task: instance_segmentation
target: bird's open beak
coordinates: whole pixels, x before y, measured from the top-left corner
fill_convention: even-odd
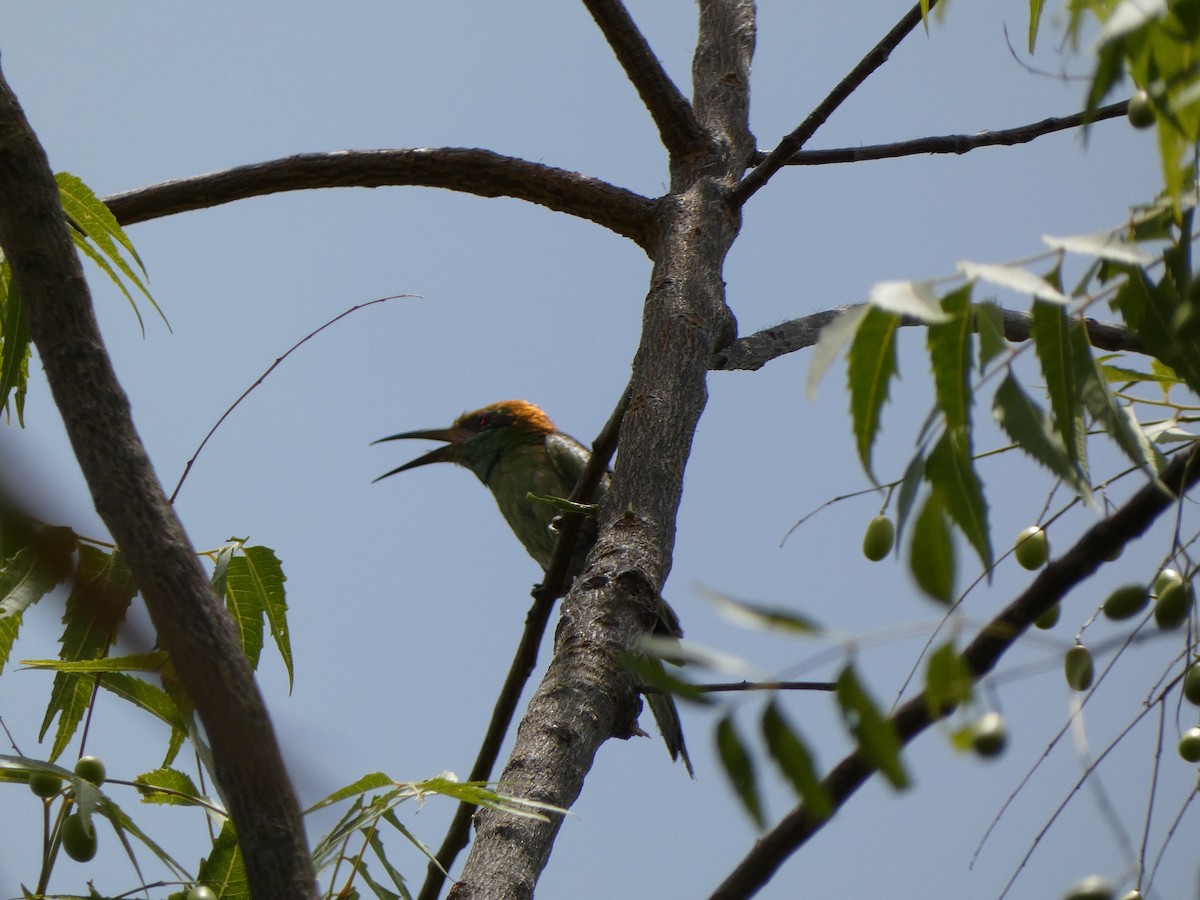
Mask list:
[[[388,441],[407,439],[415,439],[445,441],[446,445],[438,448],[412,461],[387,472],[373,480],[373,483],[395,474],[424,465],[441,462],[457,462],[461,443],[471,434],[465,429],[452,427],[444,429],[420,430],[397,434],[374,441],[372,445]]]

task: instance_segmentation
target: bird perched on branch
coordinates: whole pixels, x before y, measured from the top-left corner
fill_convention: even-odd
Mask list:
[[[499,402],[462,415],[448,428],[411,431],[389,436],[375,442],[408,439],[440,440],[446,444],[380,476],[377,480],[430,463],[451,462],[469,468],[492,493],[509,527],[544,571],[549,567],[558,536],[552,525],[559,514],[553,505],[528,499],[528,494],[565,498],[570,495],[590,458],[590,451],[580,442],[558,430],[542,410],[523,400]],[[690,775],[692,771],[674,701],[667,693],[649,692],[645,696],[673,759],[682,759]],[[572,580],[581,570],[587,553],[596,539],[595,519],[588,517],[580,530],[567,574]],[[678,618],[661,598],[656,634],[681,637]],[[597,503],[608,489],[608,475],[604,476],[597,490]]]

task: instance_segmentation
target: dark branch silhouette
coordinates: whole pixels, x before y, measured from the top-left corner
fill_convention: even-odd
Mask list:
[[[592,221],[647,248],[652,244],[654,200],[584,175],[478,149],[440,148],[342,151],[302,154],[162,183],[105,197],[104,201],[121,224],[126,225],[257,196],[289,191],[339,187],[423,186],[445,188],[484,197],[512,197]]]
[[[814,345],[819,339],[821,330],[852,306],[841,306],[784,322],[738,339],[715,353],[710,364],[711,369],[720,371],[757,370],[773,359]],[[1087,318],[1083,322],[1092,346],[1107,351],[1145,353],[1142,343],[1122,326]],[[1029,313],[1004,309],[1002,313],[1005,337],[1014,343],[1029,340],[1032,317]],[[907,315],[900,320],[903,327],[924,327],[926,323]]]
[[[709,139],[697,121],[690,104],[666,73],[661,64],[620,0],[584,0],[584,4],[601,30],[630,81],[635,88],[654,121],[664,146],[672,158],[686,157],[703,150]]]
[[[991,670],[1033,622],[1128,543],[1142,534],[1200,479],[1200,445],[1196,445],[1179,455],[1164,469],[1158,482],[1147,482],[1118,511],[1089,529],[1065,554],[1049,563],[1025,591],[988,623],[960,655],[976,682]],[[715,900],[750,897],[772,877],[778,867],[831,819],[817,820],[802,803],[762,838],[712,895]],[[846,756],[822,781],[836,809],[840,808],[876,770],[856,751]],[[932,715],[924,691],[900,707],[891,717],[905,746],[930,725],[953,711],[949,708]]]
[[[135,578],[159,637],[200,717],[211,745],[216,775],[237,828],[250,888],[255,896],[266,898],[315,898],[316,881],[297,802],[266,709],[237,636],[155,474],[132,421],[129,402],[117,380],[103,342],[54,179],[45,154],[7,82],[0,75],[0,244],[11,267],[31,335],[96,509],[119,546]]]
[[[995,146],[1015,146],[1055,132],[1077,128],[1099,121],[1124,116],[1128,107],[1128,101],[1122,101],[1099,108],[1089,116],[1083,112],[1061,117],[1050,117],[1037,122],[1008,129],[970,134],[933,136],[885,144],[823,150],[801,150],[789,157],[783,164],[787,166],[810,166],[849,163],[930,154],[963,154],[979,148]],[[754,163],[760,163],[768,157],[766,153],[756,153]]]
[[[783,138],[773,151],[744,178],[734,190],[730,198],[731,204],[741,206],[769,180],[799,150],[838,107],[875,71],[885,63],[894,49],[922,20],[921,7],[919,3],[912,7],[896,25],[859,62],[819,104],[793,132]],[[937,0],[928,0],[930,10],[936,5]]]

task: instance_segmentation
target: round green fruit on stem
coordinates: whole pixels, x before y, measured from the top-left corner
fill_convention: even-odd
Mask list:
[[[1018,534],[1014,547],[1014,554],[1019,564],[1027,570],[1035,570],[1044,565],[1048,558],[1049,552],[1049,543],[1045,530],[1037,526],[1031,526],[1024,529]]]
[[[1152,127],[1156,121],[1156,113],[1148,93],[1143,90],[1138,90],[1131,97],[1128,103],[1127,114],[1128,120],[1135,129],[1144,129]]]
[[[29,786],[32,793],[41,798],[46,799],[57,795],[63,787],[63,779],[52,773],[40,771],[30,773]]]
[[[1144,895],[1140,890],[1132,889],[1122,896],[1119,900],[1144,900]]]
[[[93,756],[85,756],[78,759],[74,767],[75,774],[84,780],[98,786],[102,785],[106,778],[106,769],[101,760]]]
[[[1143,585],[1129,584],[1115,589],[1104,602],[1103,611],[1106,617],[1113,620],[1122,620],[1132,617],[1144,609],[1149,602],[1149,594]]]
[[[1193,663],[1186,672],[1183,681],[1182,691],[1185,698],[1194,705],[1200,706],[1200,663]]]
[[[81,815],[75,813],[67,817],[63,822],[61,830],[62,845],[67,854],[73,859],[80,862],[90,861],[97,853],[97,838],[94,828],[89,831],[89,824],[84,821]]]
[[[1101,876],[1089,876],[1075,883],[1064,896],[1064,900],[1113,900],[1115,888],[1109,880]]]
[[[1179,742],[1178,747],[1179,756],[1189,763],[1196,763],[1200,762],[1200,726],[1193,726],[1184,733]]]
[[[190,890],[186,896],[186,900],[217,900],[217,897],[213,890],[204,885],[196,885]]]
[[[1164,568],[1156,575],[1153,586],[1153,592],[1157,597],[1172,587],[1182,586],[1183,582],[1183,577],[1178,571],[1172,568]]]
[[[987,713],[978,720],[973,727],[971,736],[973,748],[978,755],[985,758],[993,758],[1001,754],[1005,748],[1007,741],[1007,731],[1003,717],[998,713],[993,711]]]
[[[1077,691],[1085,691],[1092,685],[1094,677],[1094,662],[1090,652],[1084,645],[1076,644],[1067,651],[1064,662],[1064,669],[1066,680],[1071,689]]]
[[[893,522],[887,516],[879,515],[869,521],[864,536],[862,546],[862,552],[869,561],[881,561],[889,554],[894,544],[895,536],[895,530]]]
[[[1185,622],[1193,605],[1193,597],[1190,586],[1182,583],[1170,584],[1160,592],[1157,597],[1154,610],[1154,615],[1156,623],[1160,629],[1169,630],[1177,628]]]
[[[1044,630],[1048,630],[1052,628],[1058,623],[1061,613],[1061,603],[1055,603],[1035,619],[1034,624],[1038,629]]]

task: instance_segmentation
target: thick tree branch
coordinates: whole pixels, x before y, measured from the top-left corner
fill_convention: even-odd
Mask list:
[[[739,206],[743,204],[773,176],[798,151],[828,118],[869,76],[886,62],[890,54],[909,33],[919,25],[922,19],[920,3],[914,5],[884,37],[818,105],[795,130],[783,138],[773,151],[745,177],[733,192],[731,202]],[[938,0],[930,0],[929,9],[933,8]]]
[[[118,220],[125,225],[272,193],[339,187],[427,186],[443,188],[490,198],[504,196],[519,199],[592,221],[647,248],[653,232],[654,200],[580,174],[479,149],[439,148],[342,151],[298,155],[157,184],[103,198]]]
[[[1159,516],[1176,504],[1186,491],[1200,481],[1200,444],[1177,456],[1163,472],[1159,483],[1149,482],[1115,513],[1089,529],[1066,554],[1052,561],[1020,596],[994,618],[960,654],[976,681],[990,671],[1038,617],[1099,568],[1108,557],[1145,532]],[[817,821],[802,803],[761,839],[711,897],[726,900],[751,896],[770,879],[779,866],[830,820]],[[838,810],[874,772],[873,768],[857,751],[846,756],[822,781]],[[933,715],[923,692],[900,707],[891,717],[905,746],[932,723],[950,714],[950,708]]]
[[[96,506],[134,574],[161,641],[198,712],[212,747],[216,771],[237,828],[252,892],[256,898],[315,898],[316,883],[298,807],[264,704],[227,615],[158,482],[132,422],[129,403],[116,378],[101,337],[47,159],[7,82],[0,76],[0,244],[9,262],[46,376]]]
[[[654,267],[644,309],[641,343],[634,360],[629,403],[621,428],[621,450],[600,517],[600,534],[584,569],[567,594],[556,635],[554,657],[518,729],[514,749],[500,781],[502,790],[568,808],[576,799],[599,746],[607,739],[637,734],[638,684],[623,659],[638,648],[657,620],[658,594],[670,567],[681,486],[694,432],[706,400],[705,371],[715,348],[733,337],[734,322],[725,302],[722,265],[738,228],[738,217],[729,215],[727,193],[754,150],[745,114],[750,56],[753,48],[754,12],[751,0],[701,0],[699,41],[693,68],[697,118],[713,136],[708,153],[700,160],[672,159],[671,193],[659,203],[660,239],[654,242]],[[451,898],[528,898],[547,862],[561,819],[539,822],[484,809],[476,815],[477,838]]]
[[[630,15],[620,0],[584,0],[584,4],[601,30],[622,67],[654,120],[663,144],[671,158],[686,157],[703,152],[709,139],[697,121],[690,104],[669,77]]]
[[[841,306],[773,326],[739,339],[715,352],[709,366],[714,370],[756,370],[776,358],[814,345],[819,340],[821,329],[851,307]],[[1092,346],[1108,351],[1145,353],[1142,343],[1122,326],[1086,318],[1084,324]],[[1029,339],[1032,317],[1027,313],[1002,309],[1005,336],[1009,341],[1022,342]],[[909,316],[901,319],[902,327],[923,327],[925,323]]]
[[[809,166],[848,163],[929,154],[963,154],[982,147],[1019,145],[1052,133],[1081,127],[1087,124],[1126,115],[1129,101],[1121,101],[1097,109],[1090,117],[1082,112],[1062,117],[1052,117],[1033,123],[999,131],[984,131],[974,134],[932,136],[894,143],[822,150],[797,151],[783,164],[789,166]],[[768,157],[766,153],[755,153],[754,163],[760,163]]]

